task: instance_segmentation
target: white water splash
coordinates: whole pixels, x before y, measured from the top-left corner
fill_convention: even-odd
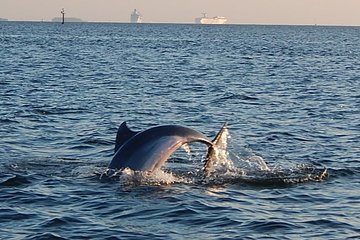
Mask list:
[[[157,170],[152,172],[146,171],[135,171],[128,168],[116,171],[108,169],[102,174],[101,178],[105,176],[112,179],[118,179],[121,185],[129,186],[130,185],[168,185],[176,183],[190,183],[190,180],[175,175],[171,172],[167,172],[162,170]]]
[[[190,146],[186,143],[184,143],[181,147],[187,154],[190,160],[191,160],[191,151]]]
[[[264,171],[270,171],[270,169],[263,158],[261,156],[255,155],[250,155],[250,156],[243,158],[241,158],[237,156],[236,157],[238,165],[238,168],[240,168],[245,172]]]
[[[101,169],[98,167],[91,165],[89,166],[78,166],[73,169],[72,168],[71,175],[74,176],[82,178],[85,177],[90,177],[96,175],[97,172],[100,172]]]
[[[230,139],[230,135],[228,130],[226,127],[222,129],[221,135],[218,135],[215,141],[214,148],[213,146],[213,151],[207,160],[205,172],[206,176],[209,177],[214,175],[225,174],[231,172],[232,172],[236,169],[232,160],[230,159],[228,149],[227,150],[228,144],[228,140]]]

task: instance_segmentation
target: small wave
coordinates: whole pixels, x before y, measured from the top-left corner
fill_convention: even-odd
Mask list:
[[[304,221],[305,224],[309,224],[318,226],[322,226],[324,227],[344,229],[352,228],[355,227],[348,223],[337,221],[339,220],[332,219],[328,218],[330,219],[322,219],[312,220]]]
[[[86,223],[86,221],[82,220],[83,219],[76,217],[78,218],[70,217],[57,217],[46,221],[41,224],[43,226],[41,227],[49,228],[53,227],[55,228],[60,227],[66,225],[75,224],[79,224]]]
[[[240,94],[230,93],[224,96],[220,96],[212,101],[213,104],[218,104],[219,102],[223,104],[229,101],[242,101],[246,104],[259,105],[261,105],[261,103],[257,97],[245,95],[246,94]]]
[[[3,222],[7,222],[17,220],[17,221],[22,220],[30,219],[34,217],[35,215],[36,214],[28,213],[23,213],[18,211],[18,210],[6,208],[0,208],[0,223]]]
[[[85,112],[87,110],[84,108],[74,108],[66,107],[68,108],[56,107],[52,107],[48,108],[44,107],[36,107],[38,108],[34,108],[33,112],[36,114],[41,115],[55,115],[72,114],[76,114]]]
[[[71,141],[69,143],[70,146],[69,149],[85,148],[89,147],[102,146],[108,146],[112,144],[112,142],[108,140],[92,137],[85,137],[83,138]]]
[[[261,232],[266,232],[278,230],[287,229],[291,230],[295,228],[296,228],[296,226],[292,224],[286,222],[280,221],[262,221],[256,220],[258,221],[254,221],[247,223],[245,227],[248,229],[252,229]]]
[[[258,98],[242,94],[236,94],[232,93],[220,98],[219,100],[223,100],[222,101],[231,99],[232,101],[232,99],[241,100],[259,100]]]
[[[39,233],[32,235],[31,235],[26,239],[33,240],[46,240],[50,239],[59,240],[65,240],[69,238],[64,238],[57,234],[49,232],[44,232],[46,233]]]
[[[0,123],[2,124],[6,124],[19,123],[19,121],[18,121],[13,118],[12,119],[10,118],[6,118],[2,117],[1,119],[0,117]]]
[[[12,175],[6,174],[2,176],[1,175],[0,182],[0,186],[13,187],[15,187],[20,186],[25,184],[29,184],[30,182],[25,176],[17,175]]]
[[[268,133],[267,134],[266,139],[267,141],[271,141],[284,138],[284,137],[287,138],[295,138],[295,135],[292,133],[288,132],[272,131]]]

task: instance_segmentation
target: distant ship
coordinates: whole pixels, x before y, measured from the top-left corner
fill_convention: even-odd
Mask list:
[[[130,17],[130,22],[133,23],[142,23],[142,16],[135,8]]]
[[[217,16],[212,18],[208,18],[206,15],[206,13],[202,13],[203,15],[203,17],[195,18],[195,23],[200,24],[222,24],[226,23],[227,19],[224,17]]]

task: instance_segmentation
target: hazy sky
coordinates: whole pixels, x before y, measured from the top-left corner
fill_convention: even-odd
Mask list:
[[[142,13],[144,22],[171,22],[190,23],[194,22],[194,18],[200,16],[202,12],[206,12],[210,16],[223,16],[228,18],[228,23],[259,24],[298,24],[353,25],[360,26],[360,0],[0,0],[0,18],[6,18],[10,20],[50,20],[54,17],[61,17],[60,10],[65,7],[66,17],[77,17],[87,21],[96,21],[129,22],[130,13],[135,7]]]

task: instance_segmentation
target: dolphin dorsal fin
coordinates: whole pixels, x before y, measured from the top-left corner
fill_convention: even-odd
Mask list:
[[[139,132],[137,132],[133,131],[128,128],[126,123],[125,121],[119,126],[116,138],[116,140],[114,152],[116,153],[120,147],[135,135]]]

